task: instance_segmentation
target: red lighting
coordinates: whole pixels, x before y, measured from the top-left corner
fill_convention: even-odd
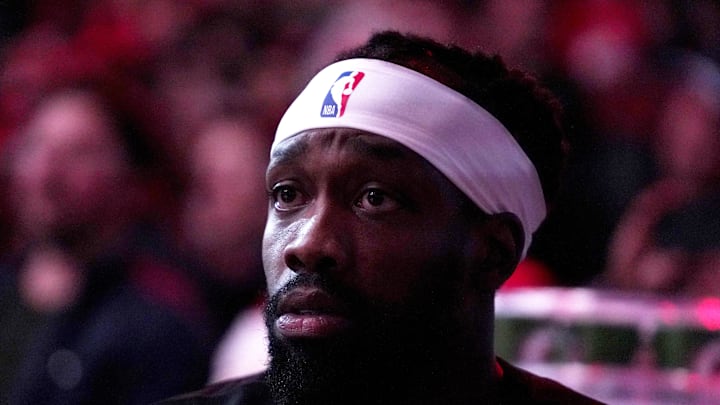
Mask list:
[[[697,311],[697,317],[702,326],[709,330],[713,331],[720,330],[720,298],[703,298],[698,302]]]

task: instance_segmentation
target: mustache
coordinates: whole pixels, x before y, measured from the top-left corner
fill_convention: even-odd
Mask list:
[[[363,296],[354,290],[343,285],[324,275],[315,273],[303,273],[298,275],[270,297],[266,303],[265,312],[266,322],[270,322],[278,317],[278,310],[281,300],[293,292],[293,290],[300,288],[312,288],[320,290],[329,297],[342,303],[350,315],[362,315],[372,306]]]

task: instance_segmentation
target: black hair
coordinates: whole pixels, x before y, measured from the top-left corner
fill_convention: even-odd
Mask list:
[[[565,158],[565,137],[561,122],[561,110],[559,101],[531,75],[523,71],[508,69],[499,56],[490,56],[480,51],[470,52],[455,45],[444,45],[429,38],[392,31],[384,31],[375,34],[363,45],[339,54],[336,60],[359,58],[380,59],[415,70],[440,82],[471,99],[488,111],[508,129],[536,167],[548,206],[554,200],[558,192],[560,177]]]

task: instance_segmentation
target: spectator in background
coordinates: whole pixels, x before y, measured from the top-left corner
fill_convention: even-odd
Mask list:
[[[567,112],[567,126],[570,130],[570,152],[561,193],[556,209],[539,231],[530,255],[548,264],[566,285],[585,285],[603,271],[608,241],[613,228],[628,202],[652,177],[652,158],[648,142],[657,110],[656,102],[662,89],[655,67],[649,58],[654,39],[646,26],[643,2],[610,0],[590,0],[585,2],[563,1],[552,2],[546,20],[547,60],[551,64],[545,79],[560,97]]]
[[[450,41],[456,28],[452,18],[455,10],[451,2],[437,2],[425,0],[403,0],[390,2],[379,0],[351,0],[339,2],[335,7],[328,8],[325,17],[309,37],[304,50],[303,64],[293,72],[299,90],[302,84],[337,53],[363,43],[368,36],[377,31],[392,29],[402,32],[412,32],[433,37],[443,42]]]
[[[251,5],[237,3],[208,6],[182,34],[159,54],[154,77],[156,92],[168,107],[170,122],[167,141],[173,145],[178,156],[186,156],[192,138],[220,114],[234,114],[240,111],[250,111],[267,133],[271,133],[276,120],[290,100],[295,89],[290,85],[295,77],[294,65],[288,61],[299,59],[298,54],[304,43],[307,34],[316,24],[317,18],[306,2],[257,2]]]
[[[190,141],[188,166],[190,181],[182,213],[182,244],[193,257],[207,294],[214,322],[213,328],[219,339],[233,322],[234,326],[224,339],[211,367],[211,381],[251,373],[264,366],[266,350],[261,312],[264,284],[261,256],[261,244],[267,209],[267,199],[264,193],[264,173],[269,153],[269,137],[264,134],[261,125],[248,115],[210,119]],[[256,349],[236,353],[234,347],[252,347]],[[256,321],[256,328],[248,330],[244,325],[249,321]]]
[[[623,216],[615,231],[609,251],[608,267],[605,276],[609,285],[625,289],[688,295],[717,295],[720,289],[720,168],[720,69],[712,60],[696,55],[680,57],[677,68],[667,77],[680,77],[663,101],[654,146],[660,176],[636,197]]]
[[[200,385],[206,378],[208,358],[203,306],[195,287],[178,267],[166,257],[156,233],[143,223],[147,211],[143,176],[146,168],[149,137],[143,131],[142,123],[133,121],[128,109],[106,94],[103,85],[89,83],[63,85],[43,95],[4,151],[7,161],[8,193],[18,239],[22,241],[17,257],[6,259],[3,272],[12,282],[23,305],[29,312],[44,315],[44,323],[33,332],[33,340],[23,352],[8,402],[12,404],[61,404],[102,403],[145,404],[181,389]]]
[[[263,178],[269,152],[270,134],[282,107],[288,102],[283,95],[291,90],[287,84],[293,77],[287,73],[286,53],[298,51],[295,46],[303,37],[296,24],[277,19],[289,8],[302,10],[303,5],[286,5],[271,3],[258,3],[248,7],[228,4],[208,6],[185,32],[159,55],[155,77],[157,94],[168,108],[169,128],[167,141],[177,156],[183,161],[187,182],[178,214],[178,246],[203,290],[210,308],[213,344],[220,343],[211,362],[211,380],[245,374],[264,366],[267,346],[260,311],[264,289],[263,275],[260,260],[260,247],[267,203],[266,195],[256,193],[264,189]],[[312,24],[302,25],[302,30],[309,30]]]
[[[467,2],[464,8],[458,7],[453,20],[459,22],[453,25],[456,30],[455,34],[464,45],[469,48],[479,47],[489,53],[496,53],[502,55],[506,63],[510,66],[523,69],[539,76],[546,73],[548,52],[546,31],[547,19],[550,14],[550,0],[487,0],[480,2]]]

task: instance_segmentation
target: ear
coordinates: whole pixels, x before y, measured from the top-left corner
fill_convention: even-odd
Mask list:
[[[471,277],[476,288],[483,290],[497,290],[511,275],[519,263],[524,244],[524,233],[519,220],[513,213],[500,213],[484,218],[481,224],[477,224],[476,233],[479,243],[474,246],[478,249],[474,252],[478,261]]]

